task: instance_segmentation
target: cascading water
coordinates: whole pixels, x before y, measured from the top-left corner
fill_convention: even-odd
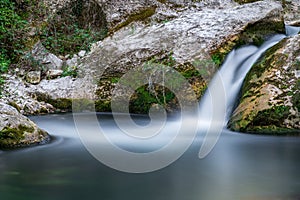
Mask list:
[[[242,47],[229,53],[226,60],[209,85],[207,91],[204,95],[200,103],[199,112],[199,130],[203,133],[207,133],[200,151],[199,156],[201,158],[205,157],[212,149],[216,143],[222,131],[228,122],[238,96],[245,77],[251,68],[264,52],[288,36],[292,36],[300,32],[300,27],[286,26],[286,35],[281,34],[271,37],[259,47],[251,45]]]

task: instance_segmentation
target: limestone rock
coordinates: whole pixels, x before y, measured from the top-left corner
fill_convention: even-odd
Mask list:
[[[39,42],[35,44],[31,53],[32,58],[41,65],[42,65],[47,69],[61,69],[62,66],[64,62],[55,55],[49,52],[48,51],[42,44],[43,43]]]
[[[89,68],[98,68],[103,69],[107,68],[113,73],[119,73],[123,74],[129,69],[138,65],[156,55],[172,52],[176,61],[180,63],[191,62],[195,59],[206,57],[205,52],[208,53],[217,49],[223,45],[229,40],[240,34],[248,25],[256,23],[262,20],[268,21],[270,23],[282,22],[281,17],[282,8],[280,4],[273,2],[258,2],[244,5],[233,8],[215,11],[210,9],[205,9],[200,12],[193,12],[187,13],[167,23],[163,24],[155,25],[144,28],[130,35],[126,35],[123,37],[109,37],[98,43],[98,48],[95,48],[87,57],[85,64]]]
[[[76,55],[74,55],[73,58],[69,59],[66,61],[66,65],[70,67],[78,66],[80,60],[78,56]]]
[[[285,0],[284,6],[285,14],[285,23],[288,25],[300,26],[300,0]]]
[[[23,82],[23,80],[13,75],[6,75],[5,78],[6,79],[5,84],[6,84],[4,88],[3,95],[1,99],[4,103],[11,105],[19,110],[22,114],[31,115],[50,113],[54,112],[54,110],[53,106],[45,102],[41,101],[37,101],[35,97],[31,95],[28,91],[31,87],[29,86],[34,86]]]
[[[78,55],[80,57],[84,57],[86,55],[86,51],[83,50],[79,52]]]
[[[53,79],[57,78],[61,76],[63,72],[63,70],[57,69],[50,69],[49,71],[48,69],[47,76],[46,74],[47,79]]]
[[[261,60],[252,67],[245,81],[242,92],[242,97],[238,106],[234,112],[229,126],[234,130],[238,131],[253,132],[288,132],[292,134],[299,133],[300,127],[300,117],[299,113],[300,109],[300,84],[299,80],[300,60],[300,35],[297,35],[284,40],[269,50]]]
[[[30,120],[26,117],[22,115],[14,108],[6,104],[0,102],[0,148],[12,148],[28,146],[36,144],[44,144],[50,141],[50,136],[44,131],[40,129]]]
[[[41,80],[41,71],[31,71],[27,73],[26,77],[26,81],[29,83],[34,84],[38,84]]]

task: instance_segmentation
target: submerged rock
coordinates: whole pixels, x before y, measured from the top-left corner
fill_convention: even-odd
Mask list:
[[[252,68],[248,74],[243,87],[241,100],[238,106],[234,112],[229,125],[234,131],[274,133],[287,132],[292,134],[296,133],[300,134],[300,114],[299,116],[300,107],[300,35],[297,35],[290,38],[285,39],[281,42],[266,52],[266,53]]]
[[[44,131],[40,129],[30,120],[26,117],[21,114],[13,107],[6,104],[0,102],[0,148],[12,148],[23,147],[38,144],[44,144],[50,142],[50,136]]]

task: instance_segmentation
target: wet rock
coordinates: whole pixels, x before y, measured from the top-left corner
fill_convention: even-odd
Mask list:
[[[242,97],[238,106],[234,112],[229,126],[236,131],[274,133],[274,132],[283,133],[299,134],[300,126],[300,117],[299,113],[300,109],[300,84],[298,75],[300,68],[300,35],[297,35],[284,40],[269,50],[261,60],[252,67],[245,81],[242,92]]]
[[[23,147],[38,144],[44,144],[50,141],[50,136],[44,131],[40,129],[30,120],[26,117],[22,115],[13,107],[6,104],[0,102],[0,148],[12,148]]]

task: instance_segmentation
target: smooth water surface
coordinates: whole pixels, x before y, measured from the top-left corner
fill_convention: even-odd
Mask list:
[[[235,133],[224,130],[219,141],[211,153],[204,159],[198,159],[198,152],[204,136],[199,133],[194,143],[188,151],[177,161],[164,169],[155,172],[144,174],[127,174],[109,168],[99,162],[90,155],[82,144],[77,134],[74,124],[72,114],[56,115],[31,117],[37,124],[55,137],[51,144],[36,147],[5,152],[0,152],[0,200],[16,200],[20,199],[33,200],[51,200],[55,199],[60,200],[102,199],[107,200],[137,200],[141,199],[148,200],[217,200],[256,199],[300,199],[300,138],[294,137],[258,136]],[[112,134],[118,130],[110,114],[98,115],[99,120],[109,128]],[[144,116],[137,116],[136,121],[141,124],[148,120]],[[122,141],[119,145],[128,146],[127,141]],[[136,147],[139,152],[144,147]],[[166,123],[175,123],[172,120]]]

